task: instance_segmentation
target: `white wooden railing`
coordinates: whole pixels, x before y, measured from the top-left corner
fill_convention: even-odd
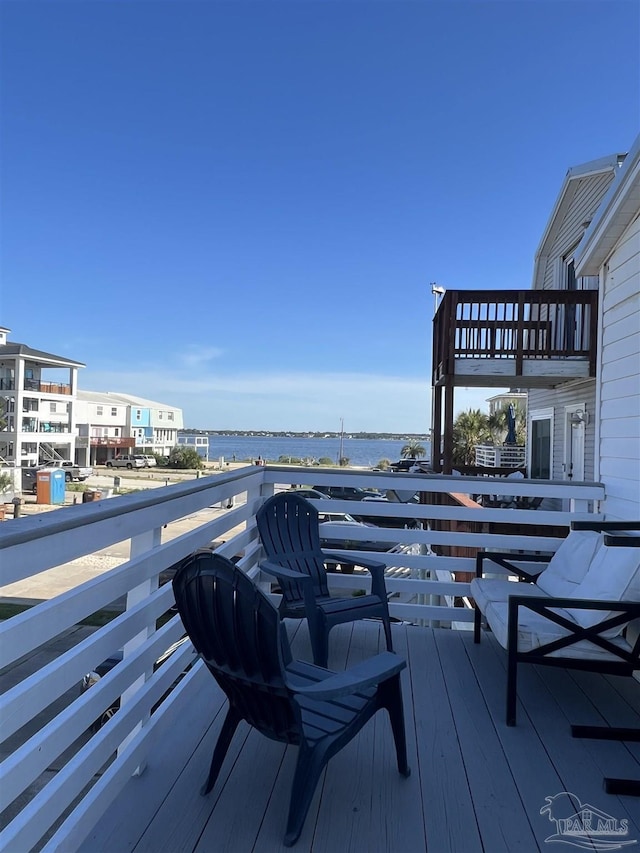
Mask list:
[[[526,447],[514,445],[495,445],[483,444],[475,446],[475,465],[483,467],[490,467],[499,468],[503,467],[522,468],[526,467]]]
[[[0,766],[0,810],[9,816],[0,837],[0,850],[75,850],[132,773],[141,771],[154,742],[169,724],[172,705],[200,673],[198,664],[170,690],[194,658],[192,648],[185,643],[155,672],[154,661],[184,634],[179,617],[169,611],[173,603],[171,584],[159,585],[159,574],[199,547],[224,539],[217,551],[229,557],[239,557],[238,565],[262,583],[258,567],[261,552],[255,525],[255,510],[274,490],[296,484],[364,486],[384,490],[416,491],[445,498],[456,492],[455,505],[334,501],[332,509],[365,515],[373,522],[385,516],[420,520],[424,529],[377,528],[374,538],[395,547],[393,551],[374,555],[389,567],[390,611],[395,618],[416,622],[435,620],[441,625],[470,622],[472,611],[448,606],[454,599],[468,594],[468,584],[454,581],[452,572],[473,572],[473,557],[436,555],[439,548],[489,548],[554,551],[562,537],[540,534],[540,525],[568,526],[571,520],[596,514],[605,491],[601,485],[520,480],[509,483],[510,494],[561,498],[568,511],[482,509],[465,495],[492,494],[505,485],[490,478],[456,477],[268,466],[252,467],[112,499],[69,507],[0,524],[0,583],[5,602],[11,597],[6,587],[126,540],[130,556],[122,564],[0,623],[0,681],[10,682],[11,666],[88,617],[126,601],[112,620],[14,686],[2,690],[0,705],[4,760]],[[89,690],[80,694],[81,679],[117,650],[124,650],[124,660]],[[47,708],[65,692],[78,686],[77,698],[47,721]],[[90,736],[90,725],[118,700],[121,708],[106,725]],[[44,785],[45,771],[66,751],[71,757]],[[331,575],[334,588],[354,588],[354,575]],[[371,539],[371,528],[349,530],[349,539]],[[188,518],[187,532],[172,535],[172,524]],[[444,524],[458,526],[456,531],[427,529]],[[209,507],[232,504],[212,517]],[[366,578],[358,577],[358,587],[367,588]],[[76,752],[69,748],[80,739],[83,744]],[[395,571],[399,566],[407,570],[402,577]],[[161,615],[169,620],[157,629]]]

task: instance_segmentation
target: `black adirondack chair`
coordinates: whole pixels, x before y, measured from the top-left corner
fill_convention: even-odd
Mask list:
[[[293,493],[282,492],[268,499],[259,509],[256,516],[259,533],[268,559],[260,563],[260,569],[278,578],[282,594],[280,613],[282,617],[307,618],[314,661],[318,666],[326,667],[328,660],[328,633],[336,625],[364,618],[379,618],[383,620],[387,649],[393,651],[391,629],[384,575],[385,564],[336,552],[326,553],[321,550],[317,511],[313,503]],[[331,597],[328,587],[325,561],[354,563],[367,569],[371,575],[371,594],[346,598]]]
[[[184,562],[173,579],[176,603],[184,625],[197,651],[229,700],[229,707],[213,754],[208,778],[201,792],[205,796],[214,786],[238,723],[243,719],[270,739],[299,746],[284,844],[291,847],[299,837],[321,772],[330,758],[352,739],[375,713],[383,708],[388,711],[395,743],[398,771],[408,777],[403,707],[399,672],[407,665],[404,659],[392,653],[384,652],[344,672],[335,673],[292,658],[285,628],[275,607],[245,574],[221,555],[199,553]]]

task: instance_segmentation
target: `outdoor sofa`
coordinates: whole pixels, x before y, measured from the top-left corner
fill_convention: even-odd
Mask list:
[[[476,578],[472,580],[470,590],[474,603],[474,640],[480,642],[483,617],[500,645],[508,651],[506,714],[507,725],[516,725],[517,666],[526,662],[618,674],[630,675],[640,668],[640,534],[640,522],[573,522],[569,534],[552,557],[533,554],[529,555],[480,551],[477,556]],[[501,577],[484,577],[491,569],[489,563],[499,567],[521,581],[517,582]]]

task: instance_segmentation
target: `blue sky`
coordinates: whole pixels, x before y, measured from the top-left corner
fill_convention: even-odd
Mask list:
[[[144,2],[25,2],[1,3],[2,157],[0,324],[13,330],[9,339],[84,362],[79,387],[131,393],[182,407],[188,427],[337,430],[343,417],[346,430],[428,432],[430,416],[431,280],[452,289],[530,287],[534,254],[568,167],[628,148],[640,129],[640,7],[634,0],[458,2],[342,2]],[[475,405],[493,392],[457,392],[456,408]]]

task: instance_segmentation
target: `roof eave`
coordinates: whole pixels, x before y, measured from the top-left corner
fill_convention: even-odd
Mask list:
[[[597,275],[601,267],[613,250],[618,240],[640,210],[640,134],[636,139],[612,184],[602,201],[592,221],[584,234],[575,256],[576,275]]]
[[[616,169],[622,155],[614,154],[572,167],[568,169],[550,216],[547,223],[535,255],[533,280],[532,285],[533,290],[541,287],[544,274],[544,265],[543,261],[547,259],[549,253],[545,251],[548,242],[554,232],[554,227],[561,212],[569,206],[575,192],[577,180],[594,175]]]

